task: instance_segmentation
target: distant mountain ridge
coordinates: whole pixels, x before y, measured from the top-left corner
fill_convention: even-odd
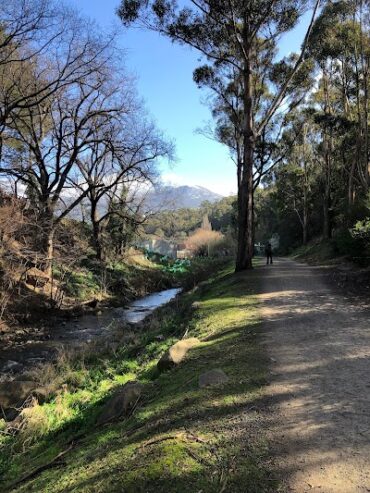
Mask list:
[[[165,185],[156,186],[147,193],[145,200],[145,207],[153,211],[186,208],[198,208],[204,201],[215,202],[222,200],[223,196],[211,191],[206,188],[199,186],[193,186],[183,185],[181,186]]]

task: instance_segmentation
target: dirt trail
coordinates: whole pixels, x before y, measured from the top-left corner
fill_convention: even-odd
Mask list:
[[[279,260],[272,265],[255,270],[262,283],[259,296],[262,303],[263,326],[266,346],[272,361],[271,383],[267,388],[268,397],[272,399],[274,420],[270,430],[276,469],[283,479],[287,492],[355,493],[370,492],[370,308],[362,301],[348,298],[331,289],[323,279],[320,269],[286,260]]]

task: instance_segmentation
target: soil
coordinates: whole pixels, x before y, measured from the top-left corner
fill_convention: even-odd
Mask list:
[[[287,260],[277,260],[274,264],[257,269],[253,273],[260,287],[258,296],[261,302],[262,325],[265,345],[271,360],[271,380],[266,391],[266,398],[273,404],[268,433],[271,441],[274,467],[287,492],[355,493],[370,492],[370,305],[367,299],[341,293],[337,286],[327,281],[332,278],[326,270]]]

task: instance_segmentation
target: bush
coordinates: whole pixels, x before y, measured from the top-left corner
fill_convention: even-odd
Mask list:
[[[355,226],[352,230],[352,236],[357,239],[362,239],[366,240],[369,245],[370,241],[370,218],[366,218],[366,219],[359,221],[356,222]]]
[[[208,256],[217,243],[221,242],[223,238],[222,233],[210,230],[198,229],[186,240],[185,244],[187,250],[191,251],[194,255],[201,256]]]
[[[340,255],[347,255],[351,257],[365,257],[367,252],[366,243],[363,238],[354,236],[349,229],[344,229],[336,232],[333,241],[334,251]]]

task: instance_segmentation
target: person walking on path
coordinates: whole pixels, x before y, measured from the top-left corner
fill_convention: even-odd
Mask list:
[[[268,242],[265,248],[266,261],[266,265],[271,264],[273,264],[272,253],[272,247],[270,242]]]

